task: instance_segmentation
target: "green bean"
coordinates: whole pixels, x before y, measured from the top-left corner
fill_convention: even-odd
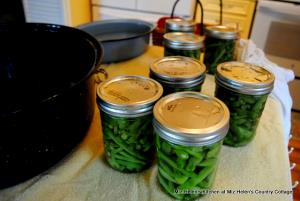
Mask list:
[[[115,156],[116,158],[120,157],[122,157],[118,159],[127,160],[131,162],[134,162],[142,164],[146,164],[146,162],[141,160],[139,160],[133,157],[129,154],[124,151],[120,151],[119,153],[120,154]]]
[[[158,173],[158,178],[159,182],[162,186],[164,189],[165,190],[171,195],[177,199],[178,199],[182,200],[184,195],[183,194],[179,194],[175,193],[174,189],[170,188],[169,186],[163,177],[159,174]]]
[[[198,186],[204,189],[209,189],[211,188],[215,177],[216,171],[213,172],[209,175],[206,177],[206,179],[201,182],[200,182]]]
[[[163,160],[167,163],[172,167],[182,173],[183,175],[191,177],[196,175],[193,173],[191,173],[185,170],[178,167],[177,164],[170,159],[161,152],[157,152],[158,158]]]
[[[166,172],[160,167],[158,167],[159,173],[165,178],[170,181],[174,183],[178,183],[177,182],[173,177],[169,176],[170,174]]]
[[[198,164],[198,166],[206,167],[207,166],[211,166],[215,164],[217,160],[216,158],[211,158],[207,159]]]
[[[200,174],[196,176],[191,178],[186,182],[178,187],[179,188],[177,189],[184,190],[190,189],[194,187],[204,180],[214,169],[214,166],[208,166],[201,170]]]
[[[137,133],[137,130],[143,122],[141,119],[138,119],[132,123],[128,128],[128,131],[131,133]]]
[[[160,144],[162,144],[162,151],[168,155],[171,154],[172,150],[171,146],[166,142],[164,141]]]
[[[119,159],[115,159],[115,160],[118,164],[122,165],[128,169],[132,170],[135,169],[139,170],[141,168],[141,164],[132,162],[128,163],[128,161],[123,160]]]
[[[184,56],[193,58],[198,60],[200,59],[201,49],[187,50],[179,49],[175,49],[167,47],[165,47],[164,50],[164,56]]]
[[[157,135],[155,135],[155,145],[157,150],[158,148],[158,150],[162,148],[161,141],[160,142],[160,137]]]
[[[232,61],[234,58],[235,44],[235,40],[229,40],[219,39],[211,37],[206,37],[205,42],[205,48],[204,63],[208,69],[208,73],[213,74],[215,74],[217,65],[224,62],[228,61]]]
[[[193,148],[190,148],[186,149],[186,153],[187,152],[194,157],[199,158],[203,158],[203,155],[204,153],[202,149],[197,150],[192,147]]]
[[[194,171],[197,165],[202,161],[203,157],[197,158],[198,157],[193,157],[191,158],[190,158],[186,168],[186,170],[190,171]]]
[[[153,159],[154,143],[152,128],[152,114],[147,116],[134,118],[128,118],[114,117],[107,114],[101,111],[101,117],[103,130],[105,149],[106,158],[109,164],[115,169],[126,172],[135,172],[140,171],[144,169],[149,166]]]
[[[190,148],[183,147],[179,145],[171,144],[169,144],[173,149],[178,150],[183,150],[189,154],[195,157],[202,157],[202,153],[203,155],[202,151],[203,151],[201,147],[188,147]]]
[[[215,158],[218,154],[220,150],[220,146],[216,146],[218,147],[215,147],[208,152],[206,156],[206,158]]]
[[[177,158],[176,161],[177,164],[179,168],[184,168],[186,164],[186,160],[181,158]]]
[[[125,120],[127,119],[120,119],[118,122],[118,126],[120,130],[121,128],[121,130],[126,128],[128,125],[128,121]]]
[[[183,193],[180,199],[186,200],[193,199],[201,195],[201,189],[208,188],[212,187],[214,173],[216,169],[218,155],[222,144],[222,140],[211,145],[194,147],[192,146],[186,146],[178,145],[169,142],[160,137],[156,133],[156,146],[157,152],[158,170],[158,174],[159,180],[163,189],[170,195],[178,199],[174,194],[177,190],[188,190],[188,192],[194,189],[198,191],[194,194]]]
[[[119,139],[115,137],[114,138],[113,132],[112,134],[110,130],[109,133],[107,130],[107,133],[113,141],[117,144],[123,149],[125,150],[132,155],[140,159],[144,159],[145,158],[141,155],[135,152],[135,151],[128,147]]]
[[[179,150],[175,150],[175,152],[178,157],[178,158],[183,159],[185,160],[189,158],[189,157],[188,153],[183,150],[177,149]]]
[[[116,154],[122,151],[124,149],[120,147],[111,151],[112,154]]]
[[[173,171],[168,167],[169,166],[163,163],[161,163],[160,162],[159,167],[165,171],[163,172],[166,172],[169,176],[169,177],[173,178],[171,179],[176,181],[173,183],[181,184],[185,182],[189,177],[183,175],[179,173],[175,173],[177,174],[173,173]]]
[[[230,111],[230,128],[228,133],[224,140],[224,144],[235,147],[242,146],[247,144],[254,138],[259,120],[263,111],[266,100],[267,100],[268,94],[260,95],[252,95],[242,94],[235,92],[229,90],[221,86],[217,85],[216,88],[215,96],[224,102],[228,107]]]

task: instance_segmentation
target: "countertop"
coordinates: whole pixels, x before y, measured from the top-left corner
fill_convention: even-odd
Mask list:
[[[135,174],[120,173],[110,168],[105,162],[103,155],[103,146],[99,111],[97,106],[93,122],[83,142],[66,158],[50,170],[22,184],[0,191],[0,201],[95,201],[123,201],[127,200],[136,201],[156,201],[162,200],[166,201],[173,200],[160,189],[156,178],[157,168],[155,164],[149,169],[141,173]],[[284,142],[284,134],[280,104],[276,99],[269,97],[259,124],[255,139],[248,145],[240,148],[222,147],[220,157],[220,161],[213,189],[200,200],[207,201],[232,201],[236,200],[251,201],[268,200],[277,201],[292,201],[291,178],[287,148]],[[145,53],[137,58],[114,64],[103,65],[110,77],[121,75],[139,75],[148,76],[150,63],[164,55],[162,47],[151,46]],[[208,75],[202,88],[202,92],[213,96],[214,86],[214,80],[213,76]]]

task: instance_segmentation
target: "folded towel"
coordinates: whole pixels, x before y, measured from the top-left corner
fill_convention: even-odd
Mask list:
[[[289,90],[288,83],[294,79],[294,72],[285,68],[281,67],[267,59],[264,53],[261,49],[257,48],[252,40],[246,40],[242,39],[240,42],[240,49],[241,51],[239,55],[239,60],[245,62],[255,64],[261,66],[270,71],[275,75],[275,79],[274,88],[271,94],[271,96],[275,97],[280,103],[282,107],[283,118],[284,124],[285,141],[286,145],[288,144],[291,127],[291,117],[292,99]]]
[[[165,193],[164,193],[157,181],[157,165],[155,164],[149,169],[141,173],[135,174],[121,173],[110,168],[104,160],[103,145],[99,112],[96,108],[93,122],[86,137],[80,146],[70,155],[50,170],[26,182],[4,190],[0,190],[0,201],[161,201],[175,201]],[[221,149],[219,165],[216,175],[215,183],[212,192],[197,201],[262,201],[292,201],[291,180],[287,150],[283,141],[283,128],[281,106],[278,100],[270,97],[267,102],[258,126],[256,136],[253,141],[244,147],[236,148],[225,146]],[[115,64],[108,65],[106,69],[110,77],[127,74],[148,76],[149,72],[149,64],[163,55],[162,47],[151,46],[146,53],[137,58]],[[215,82],[213,76],[207,75],[201,92],[214,95]]]

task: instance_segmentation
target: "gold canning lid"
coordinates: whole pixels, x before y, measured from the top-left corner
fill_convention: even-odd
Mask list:
[[[216,78],[216,83],[233,91],[245,94],[256,95],[268,94],[272,91],[274,84],[275,77],[271,72],[267,70],[262,67],[252,64],[241,62],[225,62],[218,65],[215,78]]]
[[[195,59],[189,57],[179,56],[169,56],[157,60],[153,62],[150,66],[150,76],[159,82],[163,84],[169,85],[175,87],[190,87],[195,86],[204,82],[206,69],[205,65],[201,62]]]
[[[119,76],[103,82],[98,86],[97,91],[98,103],[101,109],[105,112],[115,115],[120,116],[124,115],[126,116],[143,114],[146,112],[151,112],[153,106],[156,101],[162,96],[163,90],[162,86],[156,81],[152,79],[146,77],[140,76]]]
[[[154,127],[159,135],[163,138],[173,143],[187,146],[204,145],[212,144],[221,140],[226,136],[229,128],[229,111],[227,107],[223,102],[216,98],[212,97],[196,92],[177,92],[169,95],[161,99],[155,104],[153,112],[154,114]]]

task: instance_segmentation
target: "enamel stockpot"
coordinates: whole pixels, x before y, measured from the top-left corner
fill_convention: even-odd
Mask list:
[[[60,25],[36,23],[25,23],[20,25],[0,25],[0,114],[0,189],[18,184],[48,170],[54,166],[73,150],[82,140],[86,134],[92,119],[95,107],[93,74],[98,68],[102,55],[102,48],[96,39],[90,35],[78,29]]]

